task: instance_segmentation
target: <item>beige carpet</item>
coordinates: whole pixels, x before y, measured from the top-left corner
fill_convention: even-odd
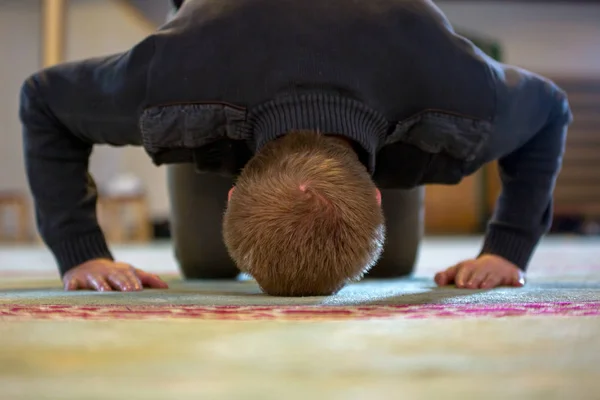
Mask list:
[[[389,282],[367,281],[347,288],[336,296],[325,298],[285,299],[263,296],[253,282],[183,282],[173,276],[171,290],[125,294],[80,292],[62,292],[46,253],[33,249],[0,249],[0,399],[454,399],[600,399],[600,241],[557,238],[544,241],[533,262],[528,285],[521,289],[504,288],[488,291],[465,291],[452,288],[436,289],[430,279],[436,270],[476,251],[478,239],[426,241],[415,279]],[[168,246],[160,245],[146,248],[119,248],[117,254],[141,267],[172,276],[175,271]]]

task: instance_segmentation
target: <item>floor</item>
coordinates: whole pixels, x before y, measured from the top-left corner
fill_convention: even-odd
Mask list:
[[[0,248],[0,399],[309,399],[396,399],[478,398],[495,399],[597,399],[600,395],[600,242],[599,238],[551,237],[543,241],[532,261],[527,287],[489,290],[436,289],[431,278],[436,271],[477,253],[481,238],[428,238],[423,246],[414,279],[393,281],[367,281],[348,287],[335,296],[297,299],[264,297],[253,282],[181,282],[168,243],[114,248],[118,258],[164,276],[171,284],[170,290],[123,294],[118,293],[62,292],[51,256],[43,248]]]

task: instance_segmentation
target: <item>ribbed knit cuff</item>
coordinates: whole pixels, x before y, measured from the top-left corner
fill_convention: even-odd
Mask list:
[[[540,238],[533,238],[529,235],[521,234],[512,230],[498,226],[490,225],[488,229],[480,255],[485,254],[493,254],[504,258],[514,264],[520,269],[525,271],[536,247]]]
[[[87,261],[98,258],[114,259],[109,249],[102,231],[97,231],[83,235],[69,238],[49,246],[54,255],[58,265],[61,276],[62,276],[71,269]]]

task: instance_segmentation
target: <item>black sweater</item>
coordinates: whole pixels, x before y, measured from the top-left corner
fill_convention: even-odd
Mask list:
[[[551,225],[552,193],[561,162],[570,113],[565,94],[550,81],[527,71],[495,62],[454,31],[441,12],[428,0],[327,0],[188,0],[169,23],[125,53],[59,65],[39,72],[27,79],[22,88],[20,115],[23,123],[25,161],[41,234],[55,256],[62,273],[91,258],[111,256],[95,215],[96,191],[88,171],[89,156],[95,144],[144,146],[155,163],[195,162],[200,170],[236,175],[250,157],[267,142],[293,129],[312,129],[344,135],[351,140],[380,188],[409,188],[430,183],[454,184],[492,160],[499,160],[503,188],[481,252],[501,255],[524,270],[539,240]]]

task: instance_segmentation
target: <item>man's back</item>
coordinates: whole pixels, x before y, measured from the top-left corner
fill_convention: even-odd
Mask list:
[[[178,14],[154,36],[155,54],[149,74],[149,105],[186,101],[195,102],[220,101],[251,107],[288,91],[328,90],[361,101],[391,121],[402,119],[428,108],[438,109],[489,120],[493,112],[493,85],[485,56],[464,39],[456,35],[444,17],[430,1],[374,0],[357,1],[335,0],[324,1],[318,0],[293,1],[289,0],[187,0]]]

